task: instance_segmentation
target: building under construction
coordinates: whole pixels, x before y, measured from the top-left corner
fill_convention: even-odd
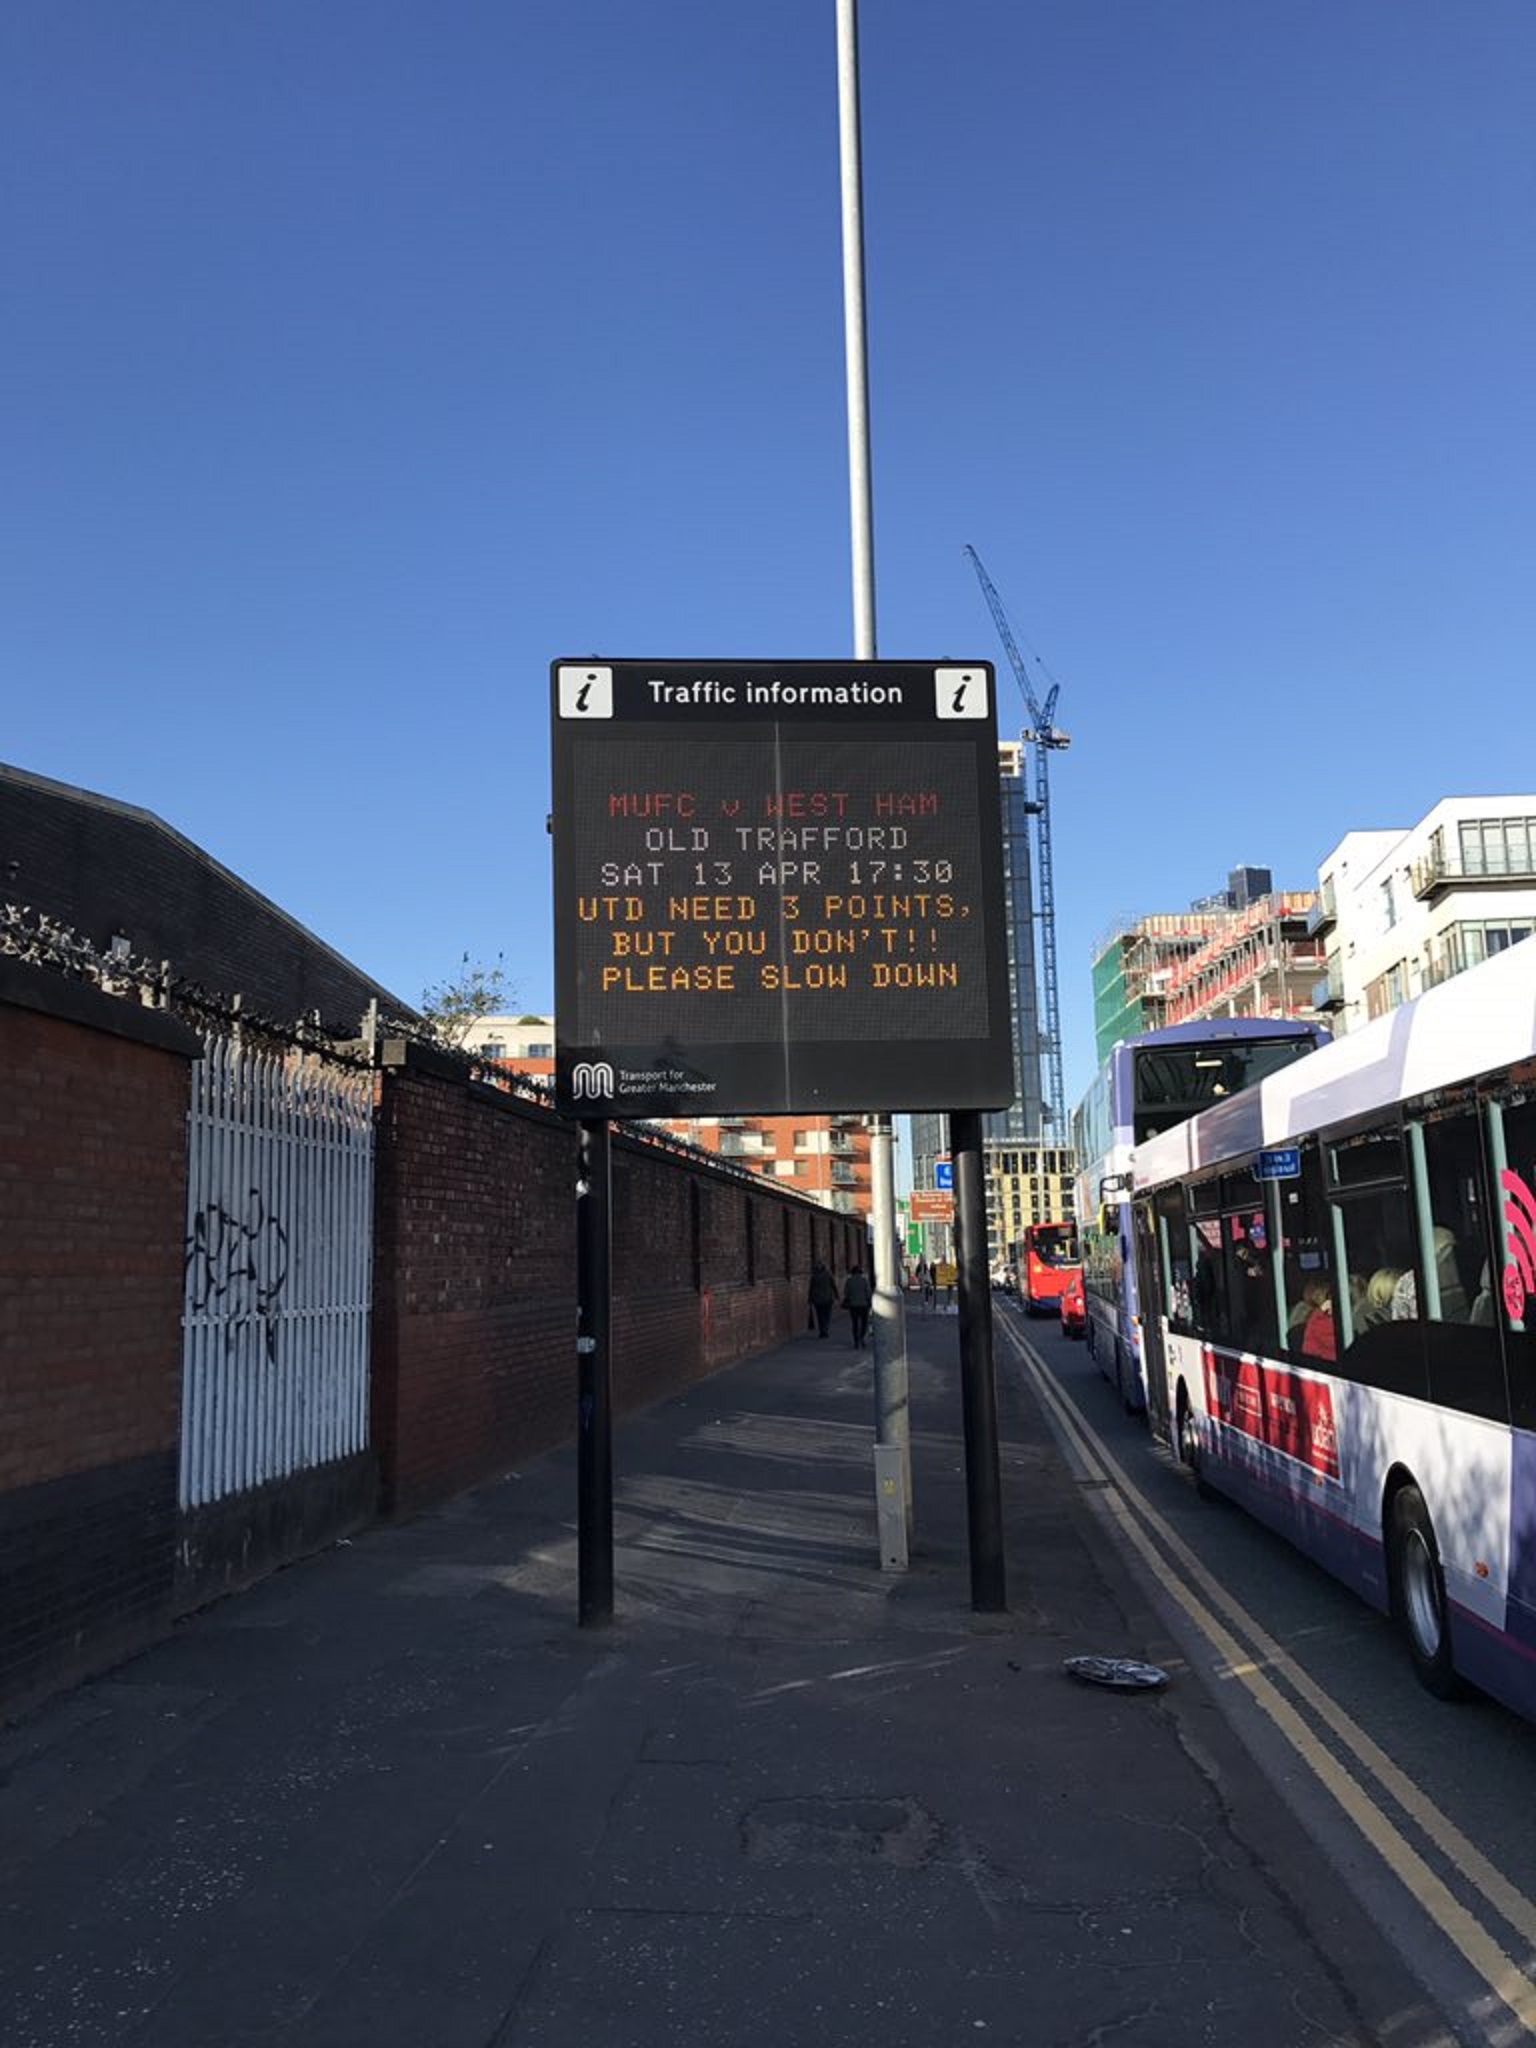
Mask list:
[[[1170,1025],[1212,1016],[1307,1017],[1315,1015],[1313,995],[1324,958],[1318,939],[1308,933],[1308,918],[1316,901],[1316,891],[1268,894],[1231,917],[1232,921],[1172,971],[1166,987],[1164,1021]]]
[[[1232,871],[1226,892],[1194,902],[1187,911],[1154,915],[1117,926],[1095,949],[1093,972],[1096,1054],[1101,1061],[1116,1042],[1162,1026],[1218,1016],[1311,1017],[1321,954],[1319,939],[1307,931],[1316,891],[1274,891],[1270,870],[1244,867]]]

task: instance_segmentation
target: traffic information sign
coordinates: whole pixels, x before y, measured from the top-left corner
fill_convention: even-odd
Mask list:
[[[955,1214],[955,1198],[953,1193],[936,1190],[923,1190],[913,1188],[910,1197],[910,1214],[914,1222],[953,1223]]]
[[[552,669],[557,1099],[562,1109],[590,1116],[691,1116],[737,1112],[997,1108],[1012,1101],[994,679],[990,663],[722,663],[557,661]]]

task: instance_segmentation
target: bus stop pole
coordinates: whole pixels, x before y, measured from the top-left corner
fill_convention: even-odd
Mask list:
[[[992,1303],[988,1265],[983,1151],[979,1111],[950,1113],[951,1148],[954,1163],[961,1367],[972,1607],[978,1613],[1001,1613],[1007,1608],[992,1328]]]
[[[612,1621],[614,1609],[612,1459],[611,1440],[611,1168],[609,1124],[604,1120],[582,1121],[579,1126],[576,1226],[578,1400],[578,1625],[599,1626]]]

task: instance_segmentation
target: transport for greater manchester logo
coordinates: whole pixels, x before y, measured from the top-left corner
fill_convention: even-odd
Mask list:
[[[607,1061],[597,1062],[579,1062],[573,1067],[571,1077],[571,1092],[573,1100],[607,1100],[615,1094],[615,1071]]]

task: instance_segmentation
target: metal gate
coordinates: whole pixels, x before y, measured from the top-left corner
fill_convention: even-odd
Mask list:
[[[233,1038],[210,1037],[193,1072],[190,1117],[180,1482],[181,1509],[195,1508],[367,1448],[372,1247],[373,1082],[371,1073],[340,1067],[312,1053],[256,1051]]]

